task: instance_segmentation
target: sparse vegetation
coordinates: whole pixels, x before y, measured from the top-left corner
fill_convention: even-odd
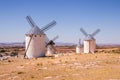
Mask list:
[[[31,78],[35,78],[32,74]]]
[[[17,74],[24,74],[26,72],[17,72]]]
[[[11,52],[10,56],[18,56],[18,53],[16,52]]]
[[[43,63],[38,63],[35,65],[39,66],[43,66]]]
[[[68,61],[65,61],[65,63],[68,63]]]
[[[120,49],[115,49],[117,50],[112,50],[112,53],[119,53],[120,55]]]
[[[60,54],[58,52],[59,57],[53,57],[55,56],[49,57],[40,58],[34,59],[24,59],[19,57],[17,58],[12,57],[7,60],[0,61],[0,80],[9,80],[10,75],[11,77],[20,76],[15,78],[17,79],[20,80],[50,80],[63,80],[61,79],[68,80],[104,80],[104,79],[108,80],[111,78],[113,78],[120,79],[119,72],[120,74],[120,55],[119,53],[120,49],[118,48],[97,49],[97,50],[96,54],[82,54],[68,53],[67,51],[76,50],[75,49],[75,47],[57,47],[57,51],[60,52],[61,50],[65,53]],[[4,49],[6,52],[0,54],[9,55],[15,55],[17,51],[18,50],[19,55],[21,55],[23,56],[24,51],[23,47],[16,50],[15,48],[2,48],[0,50]],[[66,51],[67,53],[66,55]],[[11,79],[13,79],[12,77]],[[21,53],[22,51],[22,54]],[[115,54],[116,53],[118,54]]]
[[[1,48],[0,53],[3,53],[7,51],[3,49],[2,49]]]
[[[14,62],[12,60],[8,60],[8,62]]]

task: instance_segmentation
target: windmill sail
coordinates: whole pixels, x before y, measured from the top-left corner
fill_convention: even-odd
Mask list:
[[[81,39],[79,39],[79,45],[81,45]]]
[[[46,46],[50,45],[54,45],[55,44],[54,41],[59,38],[59,36],[55,36],[52,40],[47,39],[48,42],[47,43]],[[48,40],[49,40],[50,41],[48,41]]]
[[[85,36],[89,36],[88,35],[83,28],[80,28],[80,30]]]
[[[96,34],[100,32],[100,29],[97,29],[96,31],[91,34],[91,36],[95,36]]]
[[[58,35],[56,36],[51,40],[54,41],[60,37]]]
[[[26,18],[28,22],[31,26],[32,27],[26,35],[26,48],[24,57],[29,58],[36,58],[45,56],[45,52],[46,48],[45,50],[46,43],[47,45],[49,41],[50,42],[48,38],[46,38],[46,34],[43,32],[49,29],[55,25],[56,23],[56,21],[52,21],[52,22],[48,24],[44,27],[41,29],[37,26],[30,16],[27,16]]]
[[[36,25],[32,18],[29,16],[26,17],[26,18],[28,22],[31,26],[31,27],[35,27]]]
[[[41,28],[41,31],[45,32],[46,31],[55,25],[56,25],[56,21],[53,20],[53,21],[46,25],[45,27]]]

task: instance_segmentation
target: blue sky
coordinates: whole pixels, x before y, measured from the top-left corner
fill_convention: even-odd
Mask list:
[[[120,35],[119,37],[120,31],[120,0],[0,0],[0,42],[23,42],[25,39],[25,33],[26,33],[30,30],[31,26],[28,23],[25,17],[28,15],[30,15],[39,27],[41,28],[45,25],[53,20],[55,20],[57,21],[57,25],[45,32],[50,39],[52,39],[54,36],[59,35],[59,39],[55,42],[64,42],[77,43],[79,38],[84,39],[84,35],[80,32],[80,29],[81,27],[85,29],[87,31],[86,32],[90,33],[94,32],[94,31],[99,28],[102,31],[95,36],[97,43],[111,43],[120,44]]]

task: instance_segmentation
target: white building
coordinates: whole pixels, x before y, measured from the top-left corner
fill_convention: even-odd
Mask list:
[[[46,31],[52,27],[56,24],[56,20],[55,22],[54,20],[48,24],[44,27],[40,29],[35,23],[30,16],[27,16],[26,18],[28,22],[31,26],[32,27],[30,31],[26,34],[25,43],[26,41],[25,48],[25,56],[23,57],[30,58],[36,58],[45,56],[45,51],[46,47],[45,49],[46,43],[46,34],[43,32]]]
[[[26,40],[25,38],[26,44],[25,43],[26,52],[26,57],[29,58],[36,58],[45,56],[45,44],[46,46],[45,41],[46,36],[36,25],[35,27],[31,27],[33,28],[26,34]]]
[[[85,35],[84,44],[84,53],[94,53],[96,48],[96,39],[95,41],[94,37],[98,32],[100,32],[100,29],[98,29],[91,34],[87,34],[84,29],[81,28],[80,31]]]
[[[48,56],[52,56],[50,55],[56,54],[56,53],[55,49],[53,45],[49,45],[47,46],[47,50],[46,55]]]
[[[80,38],[79,41],[79,42],[76,47],[76,53],[81,53],[81,42],[80,44],[81,40]]]
[[[96,48],[96,42],[94,38],[90,36],[89,36],[85,38],[84,43],[84,53],[94,53]]]
[[[80,46],[76,46],[76,53],[81,53],[81,49],[80,51],[81,47]]]

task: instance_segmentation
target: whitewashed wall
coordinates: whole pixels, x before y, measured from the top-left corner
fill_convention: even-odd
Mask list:
[[[45,56],[45,39],[46,35],[33,35],[33,36],[28,49],[26,53],[26,56],[29,58],[36,58]],[[26,35],[26,46],[25,44],[26,48],[27,49],[31,36],[30,35]]]

